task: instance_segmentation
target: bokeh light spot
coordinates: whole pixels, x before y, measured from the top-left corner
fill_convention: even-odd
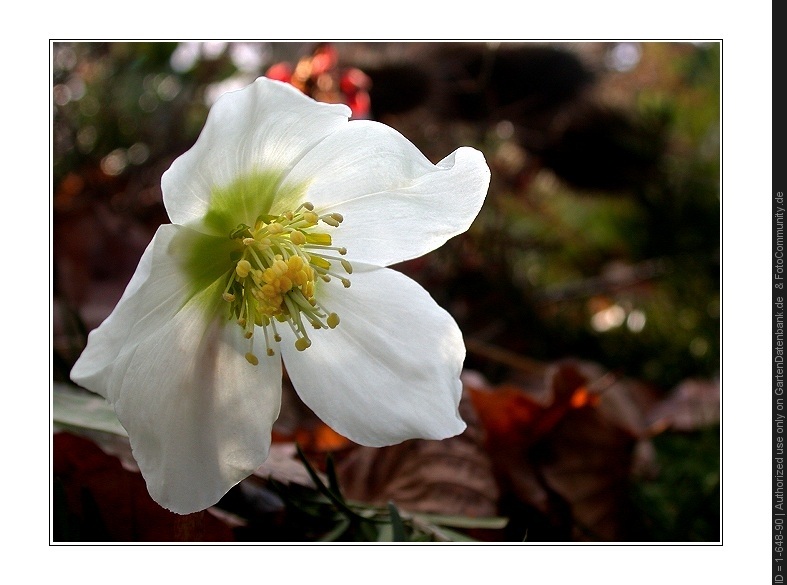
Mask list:
[[[71,101],[72,95],[70,88],[64,84],[59,84],[53,87],[53,99],[56,105],[61,106],[65,106]]]
[[[639,62],[641,57],[641,49],[638,43],[617,43],[608,53],[606,61],[608,68],[621,72],[629,71],[635,67]]]
[[[102,159],[100,165],[102,171],[107,175],[112,176],[116,176],[122,173],[127,166],[128,162],[125,149],[116,149]]]
[[[689,349],[692,355],[698,358],[704,356],[707,352],[709,348],[708,342],[705,338],[701,337],[696,337],[690,342]]]
[[[642,331],[646,323],[646,316],[644,312],[637,309],[633,309],[629,314],[626,320],[626,324],[629,330],[635,333],[638,333]]]
[[[127,158],[129,163],[139,165],[145,162],[149,158],[150,151],[147,145],[141,142],[137,142],[130,147],[127,152]]]
[[[624,323],[626,316],[624,308],[618,305],[613,305],[595,313],[591,318],[591,325],[593,329],[600,332],[604,332],[620,326]]]

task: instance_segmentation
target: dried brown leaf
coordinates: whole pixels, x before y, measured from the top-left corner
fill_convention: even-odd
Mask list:
[[[542,386],[532,385],[526,389],[508,385],[495,389],[473,388],[469,390],[487,435],[487,447],[504,493],[512,493],[523,503],[539,511],[554,528],[553,533],[571,535],[574,539],[615,540],[621,537],[625,510],[622,506],[624,490],[632,469],[634,449],[639,439],[646,435],[645,408],[652,398],[645,388],[626,380],[618,380],[593,364],[564,361],[545,367]]]
[[[68,538],[83,541],[234,541],[231,528],[214,516],[205,512],[181,516],[165,510],[151,499],[141,474],[125,470],[118,459],[106,453],[89,439],[61,431],[53,436],[53,476],[64,492],[64,501],[57,505],[66,506],[59,517],[67,517]]]
[[[497,512],[498,489],[493,476],[490,461],[482,446],[482,433],[469,400],[463,400],[459,410],[469,426],[463,434],[442,441],[412,440],[390,447],[376,449],[361,446],[350,451],[337,468],[340,483],[347,498],[380,505],[392,500],[400,508],[412,512],[479,517],[494,516]]]

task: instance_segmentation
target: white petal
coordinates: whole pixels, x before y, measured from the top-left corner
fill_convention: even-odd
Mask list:
[[[332,132],[346,123],[351,112],[347,106],[319,103],[307,97],[288,84],[261,78],[242,90],[226,93],[212,106],[203,130],[194,146],[175,161],[161,179],[165,206],[173,223],[185,225],[200,221],[207,211],[211,193],[217,188],[225,187],[239,178],[255,172],[286,173],[306,152]]]
[[[316,211],[335,211],[345,216],[342,225],[332,233],[335,244],[347,247],[350,260],[384,266],[420,256],[440,246],[450,238],[467,230],[482,206],[489,184],[490,172],[481,152],[468,147],[460,148],[434,166],[413,144],[396,131],[382,124],[366,121],[354,121],[338,129],[312,149],[287,176],[286,183],[301,184],[311,181],[305,197],[316,206]]]
[[[72,370],[71,377],[74,382],[111,400],[115,394],[108,382],[115,360],[125,345],[134,344],[139,340],[151,335],[171,318],[186,301],[188,287],[179,270],[177,258],[170,253],[170,247],[174,238],[183,228],[171,225],[162,225],[157,231],[144,253],[132,278],[119,302],[108,318],[96,329],[89,334],[87,346]]]
[[[181,226],[161,225],[145,253],[119,304],[107,320],[89,336],[88,345],[72,371],[72,380],[107,397],[130,436],[131,444],[152,496],[162,505],[179,513],[193,512],[214,504],[225,492],[264,462],[270,443],[270,431],[280,406],[281,364],[279,356],[261,360],[257,367],[251,366],[244,357],[249,348],[240,328],[208,310],[211,303],[220,305],[221,281],[189,299],[194,285],[183,273],[184,249],[195,237],[208,238]],[[204,268],[210,275],[211,261],[207,257]]]
[[[197,303],[190,302],[158,332],[131,348],[125,348],[117,358],[110,383],[118,388],[114,406],[119,419],[128,432],[134,456],[146,481],[151,496],[161,505],[175,512],[184,514],[204,509],[216,503],[231,487],[250,474],[265,461],[270,446],[272,425],[279,413],[281,393],[281,361],[278,356],[262,357],[258,366],[251,366],[244,357],[249,342],[243,338],[240,328],[220,317],[209,318]]]
[[[290,331],[283,331],[281,349],[289,375],[298,394],[317,415],[338,432],[356,442],[369,446],[391,445],[412,438],[441,439],[461,433],[466,426],[457,413],[462,388],[459,378],[465,354],[462,336],[453,318],[437,304],[421,286],[402,274],[387,268],[354,271],[351,288],[344,289],[338,282],[322,283],[318,297],[323,305],[340,316],[341,321],[335,329],[310,332],[312,346],[300,353],[293,346],[294,338]]]

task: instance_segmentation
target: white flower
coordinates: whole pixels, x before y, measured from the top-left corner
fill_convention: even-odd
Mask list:
[[[280,406],[283,361],[300,398],[331,427],[353,441],[373,447],[393,444],[415,437],[439,439],[461,433],[465,426],[457,412],[461,391],[459,377],[466,349],[455,321],[416,282],[385,266],[425,254],[468,228],[483,203],[491,174],[480,152],[463,146],[434,166],[408,140],[384,124],[349,120],[349,107],[315,102],[288,85],[263,78],[217,100],[195,145],[173,163],[162,179],[164,202],[172,223],[159,227],[117,307],[104,323],[90,334],[87,347],[71,373],[73,381],[108,398],[129,435],[133,452],[154,500],[174,512],[188,513],[209,507],[265,461]]]

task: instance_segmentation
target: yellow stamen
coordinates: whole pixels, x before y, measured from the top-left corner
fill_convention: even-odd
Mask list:
[[[296,336],[295,346],[298,351],[305,351],[313,344],[306,332],[309,324],[315,329],[335,329],[340,323],[338,315],[329,311],[317,301],[318,286],[331,281],[331,276],[341,281],[344,287],[350,286],[350,281],[332,272],[335,263],[340,263],[346,274],[352,274],[352,266],[346,259],[329,255],[332,249],[343,255],[347,252],[346,248],[333,246],[331,235],[321,230],[328,226],[337,227],[345,218],[339,213],[315,214],[311,203],[305,202],[294,211],[287,211],[277,215],[259,214],[252,229],[242,223],[230,233],[230,238],[238,243],[235,253],[240,256],[226,275],[227,280],[221,297],[229,304],[229,315],[243,330],[243,336],[252,343],[245,357],[250,364],[258,365],[259,359],[254,352],[253,343],[255,325],[262,329],[265,339],[265,356],[276,356],[271,342],[282,342],[275,323],[287,323]]]

